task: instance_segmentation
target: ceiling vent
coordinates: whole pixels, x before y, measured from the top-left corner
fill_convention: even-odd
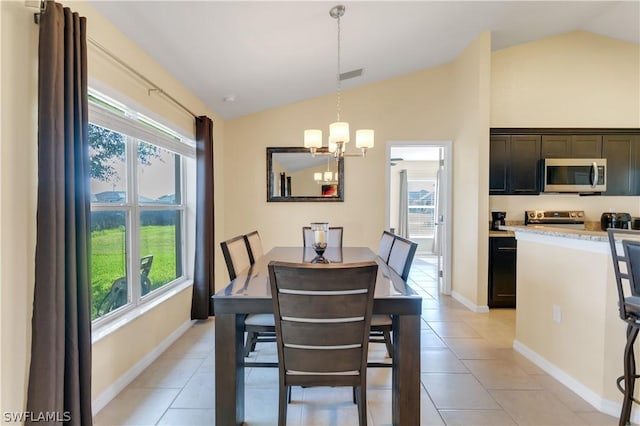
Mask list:
[[[361,76],[363,72],[363,68],[359,68],[361,69],[358,69],[346,72],[340,74],[339,79],[341,81],[342,81]]]

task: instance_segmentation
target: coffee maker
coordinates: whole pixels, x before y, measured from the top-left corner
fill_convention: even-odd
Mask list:
[[[490,213],[492,214],[491,226],[490,230],[499,231],[499,226],[505,225],[506,212],[494,211]]]

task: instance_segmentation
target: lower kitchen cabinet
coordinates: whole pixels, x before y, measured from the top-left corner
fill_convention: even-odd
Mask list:
[[[489,238],[489,266],[488,289],[488,304],[490,308],[516,308],[516,269],[517,243],[515,237],[506,237],[498,236]]]

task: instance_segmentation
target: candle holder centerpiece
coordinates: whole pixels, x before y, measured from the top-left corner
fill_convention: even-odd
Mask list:
[[[316,257],[310,263],[330,263],[323,255],[327,247],[327,242],[329,226],[327,222],[315,222],[310,224],[313,235],[313,240],[312,247],[316,253]]]

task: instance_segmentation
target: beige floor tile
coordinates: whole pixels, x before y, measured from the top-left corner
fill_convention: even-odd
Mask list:
[[[616,425],[617,419],[599,412],[512,348],[515,331],[515,309],[494,309],[487,313],[474,313],[452,298],[438,293],[434,269],[427,265],[413,269],[410,278],[416,291],[424,296],[421,327],[421,426],[452,424],[469,425],[504,425],[517,424],[542,426],[558,424],[577,425]],[[93,419],[96,426],[161,424],[168,425],[184,425],[213,424],[215,420],[215,317],[205,321],[198,321],[129,386]],[[288,405],[288,426],[319,425],[325,426],[358,424],[357,407],[351,402],[351,388],[298,388],[293,388],[293,402]],[[278,374],[277,368],[246,368],[245,373],[245,419],[247,426],[277,424]],[[370,426],[391,425],[391,368],[372,368],[367,371],[368,389],[367,413]],[[278,361],[275,343],[259,344],[248,360],[255,361]],[[383,345],[371,344],[369,352],[370,362],[390,361]],[[538,390],[515,390],[533,386]],[[414,265],[426,265],[421,260]]]
[[[428,324],[438,336],[443,337],[462,337],[467,338],[480,337],[480,335],[472,328],[464,322],[456,321],[445,321],[441,322],[435,321],[428,321]]]
[[[179,392],[179,389],[172,389],[126,388],[94,417],[94,425],[98,426],[135,425],[154,425],[168,408]]]
[[[595,426],[617,426],[619,423],[619,418],[602,413],[594,410],[595,411],[581,412],[576,412],[577,416],[584,420],[586,425]]]
[[[191,378],[186,385],[181,391],[171,405],[171,408],[198,409],[211,409],[215,408],[215,373],[196,373]]]
[[[421,330],[421,349],[432,348],[446,348],[447,346],[440,337],[436,336],[438,335],[430,329],[428,330]]]
[[[478,379],[485,389],[502,389],[525,390],[537,390],[542,389],[541,384],[536,381],[534,377],[527,374],[514,363],[503,360],[464,360],[463,363],[474,375]]]
[[[495,355],[496,353],[498,359],[503,359],[508,361],[513,362],[529,375],[547,375],[547,373],[539,367],[529,360],[511,348],[500,348],[495,350]]]
[[[482,386],[472,374],[427,373],[422,373],[421,377],[424,385],[435,405],[439,410],[444,409],[498,409],[500,408],[496,402],[486,390]]]
[[[445,343],[456,355],[460,359],[494,359],[498,358],[498,354],[496,352],[496,347],[486,340],[481,338],[462,338],[444,337],[442,339]]]
[[[447,348],[426,348],[421,350],[421,372],[424,373],[428,372],[435,373],[468,373],[469,371],[465,366],[455,355],[452,351]]]
[[[497,426],[516,425],[512,418],[503,410],[441,410],[440,413],[447,425],[468,426]]]
[[[575,426],[586,425],[585,421],[572,412],[564,405],[550,392],[542,390],[489,390],[490,394],[495,398],[503,409],[520,425],[560,425]]]
[[[301,424],[311,426],[357,426],[359,422],[358,415],[357,405],[353,403],[352,394],[352,388],[348,387],[330,388],[332,387],[314,387],[312,388],[304,388],[303,396]],[[367,409],[368,422],[373,424],[372,420]]]
[[[215,409],[169,409],[163,416],[157,424],[158,425],[185,426],[202,426],[215,424]]]
[[[147,369],[130,384],[130,387],[137,388],[183,388],[191,377],[204,361],[203,359],[179,358],[159,358],[147,368]]]
[[[536,376],[532,376],[544,389],[551,392],[566,406],[573,412],[581,411],[590,412],[596,409],[571,390],[552,377],[547,375],[538,375]]]

